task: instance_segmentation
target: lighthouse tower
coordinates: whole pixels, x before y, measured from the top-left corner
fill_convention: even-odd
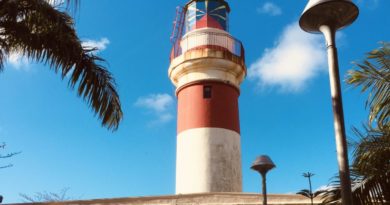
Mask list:
[[[176,93],[178,100],[177,145],[176,176],[176,194],[215,192],[242,192],[241,157],[240,134],[238,103],[240,92],[240,86],[246,75],[246,70],[244,54],[242,43],[229,34],[229,15],[230,9],[228,3],[223,0],[192,0],[182,8],[178,8],[174,29],[171,39],[174,44],[171,54],[171,62],[169,70],[169,77],[176,87]]]

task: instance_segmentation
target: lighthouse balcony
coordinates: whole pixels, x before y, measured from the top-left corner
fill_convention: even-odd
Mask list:
[[[239,89],[241,83],[244,79],[246,75],[246,70],[244,49],[242,43],[225,31],[212,28],[206,28],[202,29],[197,29],[184,35],[173,48],[171,58],[170,67],[168,71],[168,74],[171,80],[176,86],[178,90],[184,86],[201,81],[217,81],[232,85]]]
[[[213,29],[207,28],[209,29],[199,29],[193,32],[188,33],[184,36],[178,41],[173,46],[170,58],[171,62],[176,58],[186,54],[187,53],[198,50],[205,50],[222,51],[220,52],[223,56],[237,60],[241,61],[237,63],[244,65],[245,63],[245,54],[243,46],[241,42],[233,37],[228,33],[224,31]]]

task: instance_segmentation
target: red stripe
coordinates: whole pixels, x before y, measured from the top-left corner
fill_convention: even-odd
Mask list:
[[[190,85],[179,90],[178,94],[178,134],[189,129],[210,127],[215,128],[225,128],[240,133],[238,103],[239,91],[231,85],[220,82],[202,82]],[[205,85],[212,86],[212,97],[209,99],[203,99],[203,88]]]

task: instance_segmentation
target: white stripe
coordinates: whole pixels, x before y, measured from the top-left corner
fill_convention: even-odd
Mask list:
[[[236,132],[230,130],[218,128],[196,128],[180,133],[177,138],[176,190],[176,194],[213,192],[242,192],[242,187],[240,135]]]

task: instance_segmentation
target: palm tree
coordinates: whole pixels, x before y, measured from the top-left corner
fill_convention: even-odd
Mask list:
[[[309,184],[309,190],[305,189],[301,190],[302,191],[297,192],[297,194],[302,195],[310,199],[311,201],[311,205],[313,205],[314,201],[313,203],[314,198],[315,198],[323,192],[321,191],[316,191],[314,194],[312,190],[312,185],[311,176],[312,178],[315,174],[308,172],[307,173],[303,173],[302,177],[308,178]]]
[[[378,204],[390,204],[390,130],[384,130],[365,127],[365,133],[363,133],[354,128],[355,135],[357,135],[359,140],[351,144],[354,146],[353,163],[351,167],[351,172],[353,196],[354,205],[363,205],[375,203]],[[323,193],[324,204],[330,204],[339,202],[340,197],[340,184],[338,180],[334,180],[324,194]]]
[[[31,59],[49,65],[56,73],[60,73],[62,79],[69,75],[69,86],[73,89],[77,86],[77,94],[84,99],[101,120],[103,126],[111,130],[118,129],[119,124],[122,119],[122,113],[120,100],[116,88],[115,81],[111,74],[102,64],[104,60],[94,54],[95,48],[84,48],[81,41],[78,37],[74,27],[74,23],[72,17],[65,11],[58,9],[51,3],[56,2],[61,2],[58,0],[0,0],[0,73],[4,68],[4,64],[8,56],[14,52],[19,52]],[[78,1],[67,0],[68,5],[72,3],[76,5]]]
[[[369,119],[370,125],[375,121],[377,121],[378,126],[382,127],[385,126],[389,126],[390,118],[390,42],[383,42],[381,48],[372,51],[367,55],[367,59],[362,63],[356,63],[358,70],[353,70],[349,71],[349,75],[347,79],[347,83],[354,85],[355,87],[362,86],[362,93],[370,89],[370,94],[366,104],[369,108],[370,112]]]
[[[376,129],[367,127],[364,134],[356,129],[354,131],[360,140],[356,143],[354,143],[355,148],[354,155],[354,161],[352,167],[357,176],[355,187],[355,192],[356,198],[360,200],[364,204],[371,201],[381,202],[381,204],[390,203],[390,130],[389,127],[383,128]]]
[[[351,170],[352,186],[354,205],[377,204],[390,204],[390,128],[389,124],[390,110],[390,43],[382,43],[382,47],[369,53],[366,60],[362,63],[356,63],[360,70],[350,71],[347,82],[355,86],[361,86],[363,91],[371,90],[367,104],[370,110],[369,121],[369,125],[364,128],[364,133],[355,128],[353,130],[358,139],[356,142],[351,143],[354,149]],[[337,203],[340,198],[340,184],[338,180],[332,182],[330,187],[323,196],[325,204]],[[374,128],[375,122],[377,126]]]

